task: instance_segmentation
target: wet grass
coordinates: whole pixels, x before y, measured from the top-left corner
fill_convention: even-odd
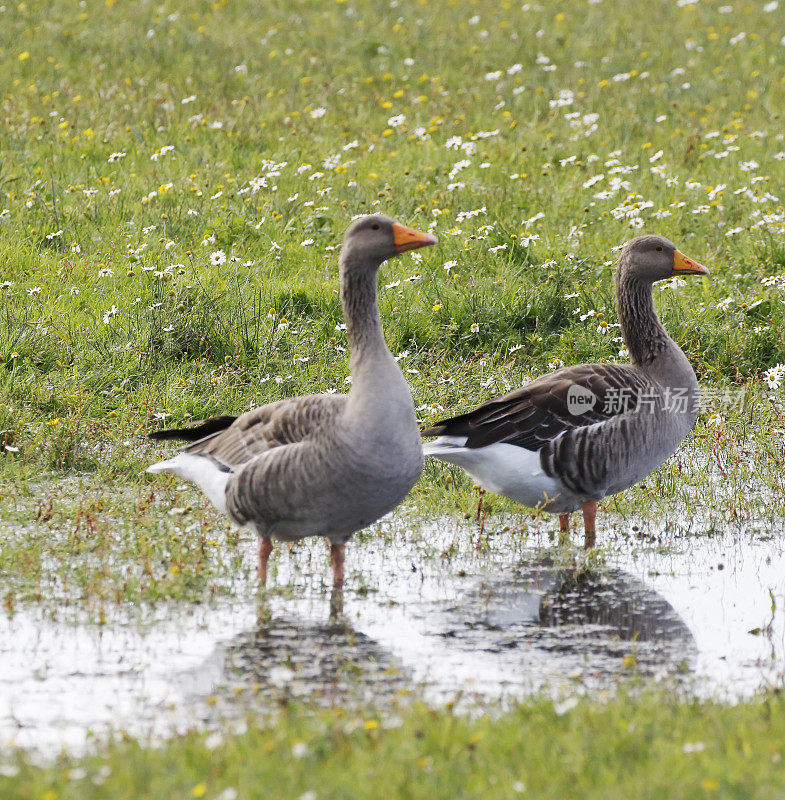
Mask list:
[[[141,472],[162,450],[156,446],[105,442],[101,448],[80,442],[75,451],[100,460],[102,466],[91,470],[39,473],[21,462],[10,466],[0,484],[0,572],[3,576],[2,601],[9,614],[20,603],[45,603],[54,614],[59,606],[85,608],[98,622],[109,607],[129,603],[151,604],[166,599],[200,603],[232,595],[246,596],[253,582],[252,533],[233,529],[191,485],[168,477],[154,479]],[[713,530],[736,524],[756,525],[763,536],[781,529],[785,509],[783,450],[767,431],[777,428],[778,418],[768,401],[749,397],[748,408],[732,410],[719,427],[701,421],[689,441],[663,468],[629,491],[605,501],[599,514],[599,547],[611,546],[629,533],[628,520],[635,520],[641,538],[668,539],[678,533],[710,535]],[[479,492],[462,470],[432,463],[404,505],[405,514],[358,535],[362,538],[393,535],[419,541],[418,523],[446,514],[477,525],[467,527],[467,535],[477,537],[481,525],[489,535],[531,535],[532,531],[553,532],[557,524],[553,515],[531,512],[508,500],[486,493],[478,516]],[[480,541],[481,548],[494,547],[487,537]],[[107,464],[114,453],[121,466]]]
[[[390,798],[615,798],[712,797],[766,800],[782,796],[785,786],[782,762],[785,745],[785,700],[772,694],[752,703],[734,706],[692,702],[679,703],[661,695],[608,697],[603,703],[533,701],[494,720],[453,715],[450,711],[415,708],[399,715],[334,711],[313,713],[297,707],[287,710],[283,723],[253,724],[243,734],[186,735],[154,748],[119,739],[99,754],[83,759],[64,759],[40,768],[22,753],[8,754],[0,767],[0,789],[7,800],[89,800],[93,798],[205,798],[225,800],[264,797],[312,799],[385,797]]]

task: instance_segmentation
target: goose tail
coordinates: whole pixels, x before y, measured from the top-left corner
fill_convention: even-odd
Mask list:
[[[156,474],[168,472],[195,483],[201,489],[218,511],[226,514],[226,490],[229,479],[233,473],[210,458],[182,452],[170,459],[153,464],[146,469],[148,473]]]
[[[466,452],[466,437],[452,436],[440,436],[434,441],[423,443],[423,451],[424,455],[436,458],[442,460],[452,460],[449,456],[454,456]]]

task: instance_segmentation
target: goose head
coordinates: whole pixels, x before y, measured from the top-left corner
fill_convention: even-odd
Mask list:
[[[708,275],[707,268],[682,254],[671,241],[659,235],[645,235],[633,239],[624,245],[619,263],[619,279],[632,278],[642,282],[651,283],[676,276],[689,275]]]
[[[406,251],[436,244],[437,240],[435,236],[402,225],[384,214],[374,214],[357,218],[348,228],[343,238],[342,253],[344,260],[349,260],[355,265],[375,270],[386,260]]]

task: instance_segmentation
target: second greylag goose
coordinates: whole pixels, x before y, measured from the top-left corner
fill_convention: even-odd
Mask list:
[[[617,302],[620,327],[630,355],[630,364],[599,363],[573,365],[540,377],[503,396],[488,401],[468,413],[439,422],[421,435],[439,437],[423,446],[426,455],[460,466],[483,487],[530,507],[559,514],[561,531],[568,531],[569,513],[582,507],[586,547],[594,546],[596,502],[633,486],[659,467],[679,446],[693,426],[697,415],[699,387],[689,360],[664,329],[653,306],[653,283],[677,275],[707,275],[709,270],[683,255],[667,238],[648,234],[631,240],[623,247],[617,271]]]
[[[351,535],[397,507],[419,477],[423,459],[421,442],[409,386],[384,340],[377,300],[377,271],[384,261],[400,253],[436,243],[436,237],[403,226],[383,214],[359,218],[346,230],[340,255],[340,294],[351,354],[352,387],[348,395],[314,395],[294,397],[256,408],[238,417],[214,417],[194,428],[154,432],[149,438],[195,440],[172,458],[149,466],[148,473],[169,472],[196,483],[218,510],[228,515],[234,523],[254,529],[259,537],[259,577],[265,581],[272,540],[293,540],[317,535],[328,538],[335,587],[343,583],[345,543]]]

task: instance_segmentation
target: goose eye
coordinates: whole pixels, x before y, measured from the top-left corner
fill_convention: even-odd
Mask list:
[[[375,223],[371,226],[373,230],[378,230],[380,227],[381,226],[377,223]]]
[[[663,247],[659,245],[658,245],[654,248],[658,251],[663,251]]]

